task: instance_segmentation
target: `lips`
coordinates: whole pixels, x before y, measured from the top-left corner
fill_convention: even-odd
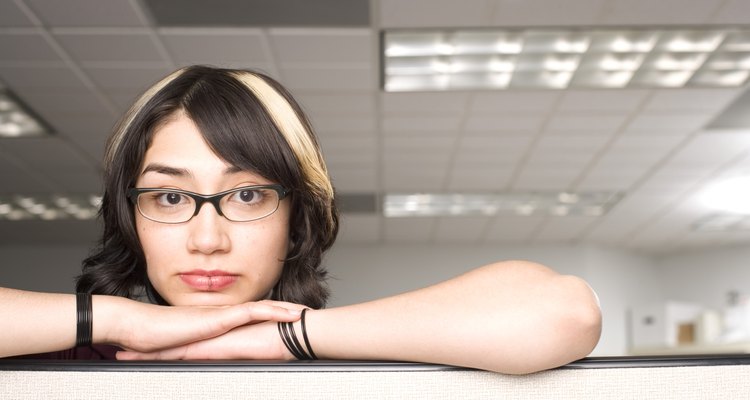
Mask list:
[[[196,269],[179,275],[183,282],[184,282],[189,286],[200,291],[219,291],[233,284],[238,279],[238,275],[219,270],[211,270],[209,271]]]

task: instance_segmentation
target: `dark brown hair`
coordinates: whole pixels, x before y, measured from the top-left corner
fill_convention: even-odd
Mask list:
[[[322,255],[334,242],[338,229],[338,214],[335,206],[333,189],[316,139],[304,114],[288,92],[274,80],[258,72],[192,66],[177,71],[160,81],[140,97],[117,125],[107,144],[104,163],[104,192],[100,214],[104,224],[104,230],[98,246],[83,263],[83,271],[77,282],[77,291],[137,298],[144,294],[156,303],[166,304],[148,280],[144,254],[135,229],[133,206],[126,197],[127,190],[134,186],[146,152],[157,129],[177,112],[182,111],[196,124],[209,147],[221,158],[233,166],[256,173],[291,190],[290,246],[280,279],[272,290],[271,298],[319,308],[325,305],[328,295],[325,270],[321,265]]]

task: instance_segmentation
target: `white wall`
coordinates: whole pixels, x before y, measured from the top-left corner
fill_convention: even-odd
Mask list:
[[[719,310],[727,306],[727,293],[734,290],[750,296],[750,247],[736,247],[706,251],[693,251],[661,259],[656,261],[656,270],[660,277],[665,298],[673,300],[699,303],[707,307]]]

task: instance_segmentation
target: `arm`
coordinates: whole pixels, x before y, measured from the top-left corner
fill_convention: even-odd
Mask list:
[[[510,261],[486,266],[428,288],[369,302],[338,308],[309,311],[306,320],[307,330],[312,347],[319,358],[346,359],[402,360],[467,366],[506,373],[527,373],[559,366],[586,356],[595,346],[600,336],[601,316],[597,299],[590,287],[578,278],[560,275],[541,265],[518,261]],[[126,352],[118,354],[119,359],[228,358],[293,359],[282,343],[274,322],[236,328],[221,337],[153,353]],[[302,338],[299,323],[294,323],[298,338]]]
[[[152,351],[218,336],[238,326],[265,320],[282,321],[296,321],[300,316],[295,312],[291,312],[273,302],[246,303],[230,307],[170,307],[147,304],[119,297],[96,295],[92,299],[93,317],[93,343],[106,343],[141,351]],[[0,357],[65,350],[74,346],[76,337],[76,295],[32,292],[0,288],[0,315],[7,328],[0,330]]]
[[[308,312],[306,323],[309,337],[315,352],[321,358],[378,359],[430,362],[472,367],[508,373],[526,373],[559,366],[586,356],[598,342],[601,326],[601,316],[597,299],[588,285],[578,278],[560,275],[541,265],[518,261],[510,261],[486,266],[428,288],[370,302],[339,308]]]

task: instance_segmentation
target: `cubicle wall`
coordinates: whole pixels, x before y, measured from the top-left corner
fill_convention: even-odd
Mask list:
[[[522,376],[512,376],[482,371],[436,365],[400,363],[314,362],[275,363],[253,362],[64,362],[54,361],[0,360],[0,398],[25,399],[169,399],[192,398],[219,399],[330,399],[334,398],[387,399],[425,398],[434,399],[509,399],[516,398],[561,399],[742,399],[750,397],[750,357],[743,355],[729,356],[713,357],[651,357],[593,358],[580,361],[558,369]]]

